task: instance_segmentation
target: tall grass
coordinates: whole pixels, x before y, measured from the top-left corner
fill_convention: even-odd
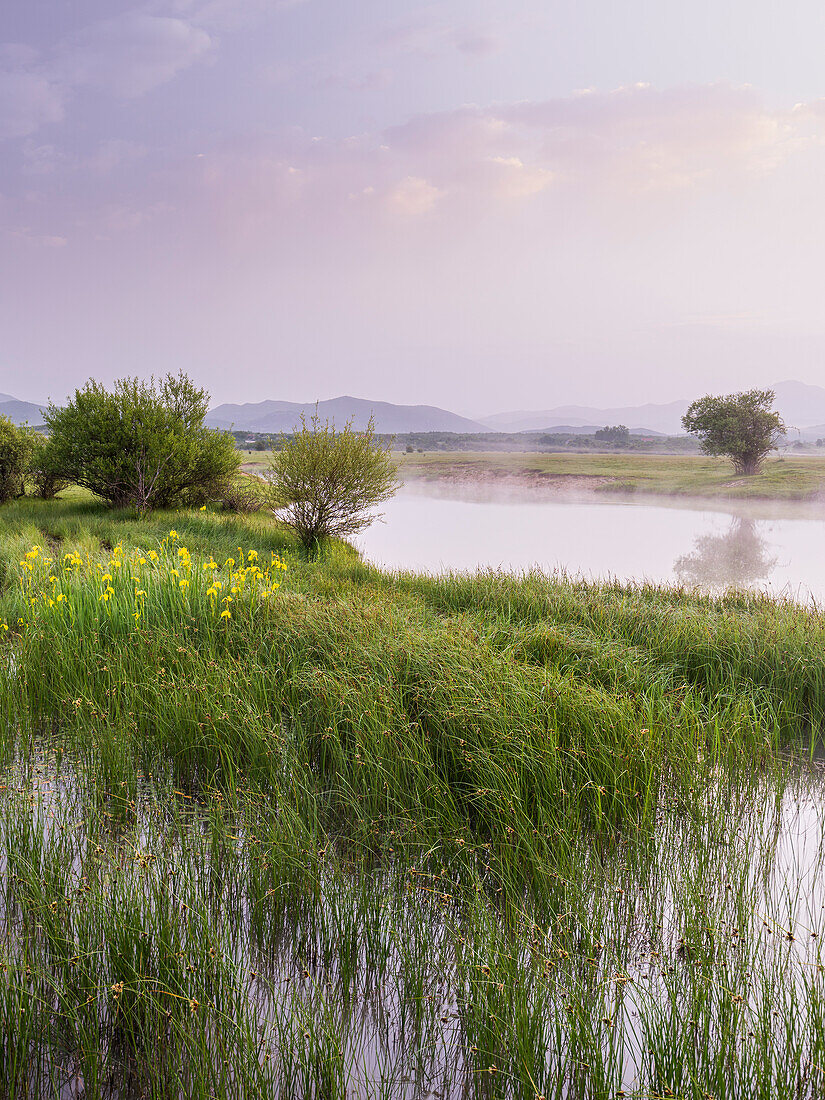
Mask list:
[[[82,503],[9,507],[0,537],[0,617],[7,625],[0,676],[2,959],[0,974],[0,1095],[173,1096],[418,1096],[435,1086],[455,1096],[817,1096],[822,1087],[823,987],[819,948],[822,868],[815,844],[798,866],[787,848],[795,819],[821,839],[825,821],[815,765],[823,707],[823,619],[796,606],[742,595],[713,599],[661,588],[591,585],[533,574],[430,577],[381,574],[340,546],[319,562],[305,562],[284,532],[263,518],[181,514],[142,521]]]

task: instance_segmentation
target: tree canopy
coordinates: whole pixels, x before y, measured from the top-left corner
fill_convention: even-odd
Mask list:
[[[36,432],[25,426],[18,426],[5,416],[0,416],[0,504],[25,494],[25,480],[36,445]]]
[[[92,379],[62,409],[51,404],[45,418],[50,434],[51,463],[54,470],[116,506],[132,505],[141,509],[196,504],[219,494],[237,469],[240,460],[230,435],[203,427],[210,397],[182,372],[177,376],[169,374],[158,382],[127,378],[116,381],[111,392]]]
[[[367,527],[377,515],[372,510],[377,504],[390,498],[398,488],[396,467],[389,453],[389,446],[383,446],[375,440],[374,423],[371,418],[366,431],[355,431],[349,421],[340,431],[327,421],[321,422],[316,412],[308,424],[304,416],[291,439],[284,439],[282,448],[273,454],[265,475],[269,483],[273,507],[283,522],[293,529],[308,552],[314,551],[323,542],[332,537],[346,537]]]
[[[730,458],[737,472],[746,475],[757,474],[764,459],[785,433],[785,425],[780,414],[773,409],[775,391],[754,389],[746,392],[724,396],[706,396],[692,403],[682,418],[682,424],[686,431],[699,439],[703,452],[710,455],[724,455]]]

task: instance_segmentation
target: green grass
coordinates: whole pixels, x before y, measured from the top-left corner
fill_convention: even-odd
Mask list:
[[[812,610],[741,593],[714,599],[683,591],[494,573],[440,577],[380,573],[341,544],[316,563],[303,560],[290,536],[264,515],[156,514],[144,520],[76,498],[51,504],[17,502],[0,515],[0,619],[7,624],[0,678],[0,1043],[0,1097],[51,1097],[74,1087],[93,1097],[415,1096],[425,1081],[459,1095],[491,1097],[820,1096],[825,1039],[821,856],[796,865],[784,850],[801,813],[817,854],[825,829],[818,759],[825,702],[825,620]],[[225,620],[207,585],[238,570],[241,550],[288,564],[277,593],[238,592]],[[135,619],[136,570],[145,593]]]
[[[724,498],[798,500],[822,499],[825,489],[825,457],[777,457],[768,459],[758,475],[747,477],[737,476],[728,460],[693,456],[594,454],[522,454],[445,452],[400,456],[401,475],[405,480],[458,481],[516,482],[556,490],[574,489],[604,492],[628,492]]]

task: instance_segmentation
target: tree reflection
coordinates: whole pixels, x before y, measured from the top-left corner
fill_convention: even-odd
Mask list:
[[[674,572],[681,584],[715,590],[730,588],[745,588],[757,581],[767,579],[778,559],[767,554],[767,541],[760,535],[755,520],[743,517],[734,517],[727,532],[721,535],[704,535],[695,539],[693,551],[679,557],[674,564]]]

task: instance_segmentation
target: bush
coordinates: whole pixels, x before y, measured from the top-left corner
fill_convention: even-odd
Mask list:
[[[0,416],[0,504],[25,495],[25,480],[36,444],[34,431],[26,426],[18,426],[5,416]]]
[[[371,510],[379,503],[392,497],[398,488],[397,472],[388,448],[376,443],[373,418],[364,432],[355,431],[349,421],[340,432],[327,421],[322,424],[316,413],[308,424],[303,416],[291,439],[284,439],[281,450],[273,454],[264,476],[269,483],[272,504],[282,521],[294,531],[307,551],[314,553],[325,540],[334,537],[346,537],[366,528],[377,516]]]
[[[54,499],[70,483],[68,479],[62,476],[55,451],[50,439],[34,432],[34,445],[33,454],[28,472],[28,481],[33,488],[35,495],[46,500]]]
[[[264,504],[261,494],[249,481],[243,482],[236,480],[231,483],[224,489],[221,499],[221,506],[224,511],[241,514],[248,514],[260,511]]]
[[[92,379],[61,409],[51,404],[45,418],[50,429],[53,460],[61,475],[84,487],[115,506],[134,506],[143,512],[151,508],[197,505],[221,496],[241,462],[230,434],[205,428],[203,423],[208,407],[208,393],[196,387],[184,373],[175,376],[170,374],[156,384],[153,377],[148,383],[131,377],[117,381],[111,393]]]

